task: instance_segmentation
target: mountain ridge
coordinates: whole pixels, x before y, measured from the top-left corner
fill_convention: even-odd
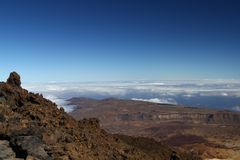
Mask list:
[[[93,160],[97,159],[102,160],[127,160],[155,160],[168,160],[171,156],[173,150],[166,145],[161,144],[157,153],[148,153],[142,149],[123,141],[120,136],[110,134],[100,128],[99,120],[95,118],[76,120],[65,112],[63,108],[58,109],[57,105],[49,100],[45,99],[41,94],[29,92],[21,87],[20,77],[16,72],[12,72],[8,78],[7,83],[3,82],[0,83],[0,147],[4,148],[3,152],[0,152],[0,159],[29,160],[76,160],[80,159],[89,160]]]
[[[130,136],[134,136],[152,138],[157,141],[167,144],[174,148],[184,152],[184,151],[189,152],[190,149],[193,153],[199,155],[203,159],[209,159],[214,158],[239,160],[240,156],[240,134],[239,136],[240,128],[240,113],[226,110],[222,110],[202,108],[198,108],[186,106],[161,104],[157,103],[118,99],[101,100],[81,98],[69,99],[69,104],[75,105],[75,110],[69,113],[71,115],[77,119],[93,117],[100,119],[100,125],[109,132],[115,134],[121,134]]]

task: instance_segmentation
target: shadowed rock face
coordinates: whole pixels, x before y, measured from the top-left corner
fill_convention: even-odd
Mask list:
[[[96,118],[85,119],[77,121],[66,113],[65,113],[63,108],[58,109],[56,104],[42,97],[42,95],[32,93],[20,87],[21,84],[20,77],[17,73],[12,72],[6,83],[0,82],[0,147],[7,151],[4,154],[0,151],[0,157],[5,157],[7,156],[12,158],[42,160],[51,160],[56,159],[61,160],[77,160],[81,159],[88,160],[93,160],[97,159],[102,160],[132,160],[150,160],[157,159],[168,160],[172,152],[172,151],[168,146],[161,144],[160,147],[155,150],[156,152],[149,153],[144,149],[142,147],[146,143],[150,142],[155,144],[159,143],[152,140],[146,140],[141,143],[141,147],[137,147],[137,145],[131,145],[131,143],[127,143],[119,136],[109,134],[99,127],[99,122]]]
[[[8,141],[6,140],[0,140],[0,159],[3,160],[11,160],[9,159],[13,160],[17,160],[15,152],[14,152],[10,146]],[[22,159],[17,159],[20,160]]]
[[[12,86],[20,87],[21,86],[21,82],[19,74],[15,72],[11,72],[9,78],[7,80],[7,84],[14,85]]]

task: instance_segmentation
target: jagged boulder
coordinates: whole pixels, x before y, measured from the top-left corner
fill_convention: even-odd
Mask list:
[[[16,72],[11,72],[9,78],[7,80],[7,84],[9,84],[17,87],[21,87],[21,80],[20,75]]]
[[[6,140],[0,140],[0,160],[13,159],[17,156],[15,154],[9,145],[9,142]]]

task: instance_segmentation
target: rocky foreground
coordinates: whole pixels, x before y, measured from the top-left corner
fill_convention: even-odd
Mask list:
[[[0,84],[0,160],[20,160],[24,159],[31,160],[91,160],[151,160],[169,160],[173,151],[168,146],[150,139],[142,138],[136,138],[124,136],[113,135],[109,134],[99,127],[99,123],[97,119],[93,118],[89,119],[85,119],[77,121],[66,113],[65,113],[63,108],[58,109],[56,104],[42,97],[43,95],[31,93],[21,87],[20,77],[16,72],[12,72],[6,83],[2,82]],[[184,160],[188,158],[180,158]]]

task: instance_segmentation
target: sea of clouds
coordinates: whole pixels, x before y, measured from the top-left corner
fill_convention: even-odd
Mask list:
[[[111,97],[125,99],[129,99],[141,101],[147,101],[156,103],[175,104],[182,104],[191,106],[210,107],[229,109],[233,110],[240,111],[240,80],[199,80],[185,81],[126,81],[104,82],[96,82],[52,83],[29,83],[23,84],[23,87],[30,91],[35,92],[42,93],[44,97],[49,99],[53,101],[60,106],[64,107],[67,112],[73,111],[74,106],[68,105],[69,102],[65,100],[75,97],[86,97],[91,98],[102,99]]]

